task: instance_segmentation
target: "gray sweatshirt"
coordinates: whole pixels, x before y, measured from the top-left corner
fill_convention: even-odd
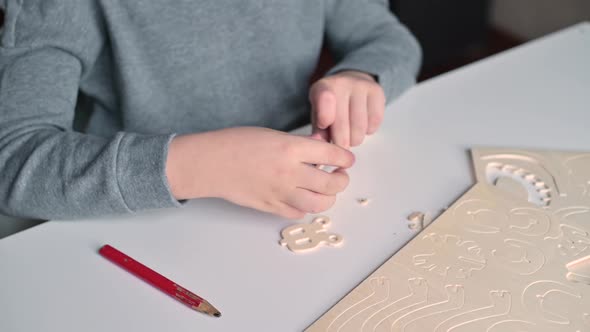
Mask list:
[[[386,1],[375,0],[0,0],[6,13],[0,44],[0,213],[44,219],[89,217],[180,205],[170,193],[165,173],[166,150],[175,134],[202,132],[227,127],[248,125],[288,130],[306,122],[309,117],[308,88],[324,40],[334,54],[337,64],[328,74],[347,69],[358,70],[375,75],[390,101],[414,83],[420,60],[420,50],[414,38],[388,11]],[[84,130],[74,130],[74,118],[81,114],[90,117]]]

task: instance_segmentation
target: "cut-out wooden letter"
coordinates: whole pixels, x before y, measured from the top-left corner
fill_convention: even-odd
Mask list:
[[[311,250],[322,244],[326,244],[332,246],[337,246],[342,244],[342,237],[338,235],[326,233],[326,227],[331,223],[330,218],[323,216],[318,216],[309,224],[296,224],[286,228],[281,231],[281,236],[282,238],[279,243],[282,246],[287,246],[288,249],[294,252],[303,252]]]

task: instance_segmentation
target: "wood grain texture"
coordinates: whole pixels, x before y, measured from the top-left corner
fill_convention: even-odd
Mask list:
[[[476,177],[479,182],[427,228],[305,331],[491,331],[590,331],[590,270],[590,153],[577,153],[490,149],[475,149],[472,153]],[[527,195],[519,197],[496,185],[504,176],[513,179]]]

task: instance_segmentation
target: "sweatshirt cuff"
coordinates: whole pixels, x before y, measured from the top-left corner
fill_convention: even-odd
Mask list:
[[[385,57],[381,54],[370,54],[363,52],[362,54],[356,53],[350,54],[338,63],[326,73],[326,77],[342,71],[351,70],[364,72],[374,76],[384,91],[387,103],[391,102],[416,83],[416,76],[407,66],[399,65],[392,65],[392,60]]]
[[[165,171],[169,144],[175,135],[142,135],[130,133],[122,133],[120,139],[116,164],[116,176],[122,198],[129,210],[134,211],[149,209],[175,207],[182,206],[181,202],[177,201],[171,193]]]

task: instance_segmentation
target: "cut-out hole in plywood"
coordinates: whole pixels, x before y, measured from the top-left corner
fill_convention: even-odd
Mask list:
[[[490,162],[486,168],[486,176],[488,183],[494,185],[499,189],[516,196],[520,198],[524,197],[530,202],[540,207],[549,206],[551,202],[551,190],[543,180],[538,176],[525,169],[517,167],[512,165],[495,162]]]
[[[313,324],[306,331],[372,332],[389,331],[415,332],[420,331],[481,331],[492,332],[515,331],[590,331],[590,192],[590,154],[492,149],[479,149],[472,152],[478,183],[404,247]],[[492,168],[503,175],[493,176],[488,173]],[[539,191],[546,189],[551,196]]]
[[[534,151],[488,149],[476,149],[472,150],[473,164],[475,171],[477,182],[486,182],[492,184],[495,182],[494,174],[499,175],[503,174],[520,182],[527,187],[530,185],[538,189],[531,190],[530,195],[541,195],[541,201],[544,196],[549,196],[548,204],[538,204],[539,202],[532,201],[532,203],[542,206],[549,206],[552,198],[556,196],[564,197],[568,195],[565,187],[570,181],[567,173],[572,169],[564,164],[571,158],[577,159],[588,155],[586,154],[574,154],[568,157],[553,153],[559,158],[565,158],[558,163],[551,160],[546,160],[541,153]],[[586,159],[582,158],[582,163],[587,163]]]

